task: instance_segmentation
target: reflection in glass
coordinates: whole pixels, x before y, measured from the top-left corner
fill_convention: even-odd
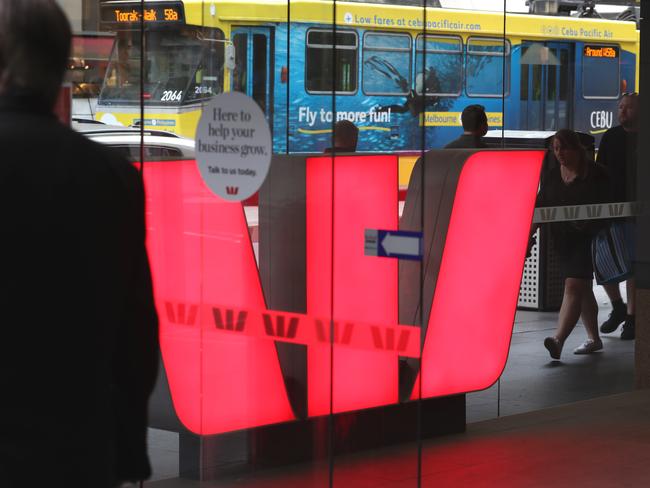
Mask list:
[[[310,232],[323,233],[317,241],[331,252],[326,263],[322,254],[312,257],[310,271],[322,264],[325,278],[337,269],[331,297],[324,298],[323,327],[330,325],[330,318],[366,320],[380,309],[366,303],[358,313],[340,312],[341,304],[354,297],[356,306],[366,300],[346,291],[350,277],[366,258],[357,256],[342,265],[351,249],[360,254],[360,231],[335,232],[336,238],[326,233],[370,205],[370,211],[385,205],[393,220],[396,211],[397,185],[406,193],[418,151],[441,147],[462,133],[459,115],[468,104],[484,104],[491,128],[528,129],[556,129],[574,123],[587,132],[593,116],[612,109],[602,100],[618,95],[620,80],[635,83],[632,40],[622,41],[616,59],[596,55],[607,47],[535,28],[545,17],[514,16],[507,25],[511,32],[500,34],[501,14],[480,12],[489,2],[472,2],[473,10],[436,9],[426,12],[413,6],[439,6],[436,0],[394,0],[391,7],[358,3],[344,10],[333,2],[289,1],[286,12],[296,19],[280,19],[277,1],[269,5],[261,1],[232,6],[226,17],[219,2],[185,1],[183,23],[146,26],[144,52],[144,92],[140,98],[141,35],[136,24],[112,25],[118,31],[101,99],[104,110],[128,125],[137,119],[140,102],[146,106],[146,125],[193,136],[202,102],[225,90],[245,92],[262,108],[273,131],[273,154],[319,152],[332,145],[332,133],[335,122],[348,119],[359,128],[359,150],[393,154],[404,151],[394,163],[372,167],[375,175],[385,172],[391,179],[385,197],[374,197],[380,204],[365,198],[373,184],[362,169],[352,178],[343,175],[340,157],[335,165],[328,157],[322,173],[333,177],[312,190],[322,192],[322,208],[333,208],[334,188],[345,193],[348,203],[337,203],[336,217],[310,219]],[[173,153],[148,151],[145,175],[151,185],[153,173],[165,174],[165,191],[153,189],[150,194],[167,203],[178,197],[176,210],[157,213],[160,224],[155,232],[169,233],[172,225],[179,225],[177,235],[165,235],[168,242],[181,236],[214,236],[233,235],[249,251],[247,229],[237,206],[238,232],[228,234],[209,226],[224,220],[226,212],[212,212],[215,201],[198,192],[201,183],[192,179],[193,163],[162,161],[176,158]],[[332,365],[327,358],[321,361],[323,382],[307,381],[306,347],[275,341],[281,373],[292,411],[300,421],[328,413],[331,406],[352,408],[341,391],[341,380],[349,380],[370,363],[363,361],[353,368],[338,352]],[[266,243],[252,242],[260,269],[279,269],[289,246],[270,243],[268,232],[279,232],[277,216],[286,210],[286,200],[273,208],[275,219],[266,227],[259,223],[265,213],[255,206],[255,226]],[[207,294],[196,299],[218,301],[229,295],[211,284],[225,266],[205,266],[197,257],[196,266],[179,266],[178,275],[187,279],[188,269],[196,267],[197,275],[187,282],[199,282]],[[304,303],[287,305],[264,289],[269,309],[305,314]],[[358,426],[346,420],[337,424],[335,438],[346,442]],[[595,21],[546,17],[553,27]],[[362,386],[370,391],[380,375],[375,367]],[[256,404],[255,388],[241,394],[242,402]],[[314,449],[327,449],[327,431],[323,429]],[[416,297],[421,311],[431,304],[431,296]],[[304,247],[290,256],[305,266]],[[196,183],[197,193],[181,193],[188,181]],[[399,397],[402,402],[413,397],[411,383]],[[215,369],[206,361],[197,369],[211,375]],[[169,173],[172,165],[187,172],[182,178]],[[212,245],[206,238],[201,252],[211,257]],[[349,398],[359,394],[356,381],[350,381]],[[357,274],[365,281],[377,268],[370,262],[370,271]],[[323,279],[310,288],[312,295],[320,287],[329,290]],[[330,406],[329,385],[334,377],[335,398]],[[160,265],[174,266],[160,250]],[[174,214],[183,215],[185,220],[169,224]],[[392,389],[384,402],[398,402]],[[210,5],[217,5],[218,15],[208,16]],[[583,63],[583,47],[594,50]],[[228,299],[220,305],[235,307],[237,301]],[[382,281],[370,279],[370,287],[380,287]],[[600,86],[598,73],[607,71]],[[196,222],[204,214],[215,218]],[[391,219],[384,227],[399,226]],[[302,214],[293,221],[306,222]],[[393,180],[399,164],[398,183]],[[257,360],[252,353],[248,365]]]

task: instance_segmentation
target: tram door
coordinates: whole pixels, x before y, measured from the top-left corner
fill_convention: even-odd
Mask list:
[[[272,117],[272,49],[272,34],[270,28],[254,27],[238,27],[233,29],[232,38],[235,49],[235,68],[232,73],[231,87],[232,91],[238,91],[246,94],[255,100],[265,114],[270,124]]]
[[[521,130],[541,130],[554,131],[564,128],[572,128],[572,102],[571,89],[573,85],[574,61],[572,44],[555,42],[523,42],[522,46],[520,66],[520,74]]]

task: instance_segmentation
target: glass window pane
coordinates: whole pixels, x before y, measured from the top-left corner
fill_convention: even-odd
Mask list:
[[[411,61],[410,36],[406,35],[380,34],[374,34],[368,33],[364,38],[363,63],[363,90],[365,94],[373,95],[390,94],[403,95],[408,93],[410,86],[410,69]]]
[[[569,55],[568,50],[564,49],[560,51],[560,64],[563,68],[560,70],[560,88],[559,99],[566,102],[569,98]]]
[[[336,32],[336,46],[332,44],[334,37],[332,31],[316,30],[310,30],[307,35],[306,60],[306,91],[317,93],[326,93],[334,91],[341,93],[354,93],[357,89],[357,34],[350,32]]]
[[[168,105],[178,105],[186,98],[190,84],[195,81],[194,78],[202,59],[203,46],[198,28],[185,28],[176,30],[160,29],[145,31],[145,43],[147,54],[145,59],[144,86],[143,98],[145,103],[152,103]],[[100,96],[100,104],[125,103],[138,104],[140,92],[139,70],[140,62],[140,35],[137,31],[125,30],[118,33],[116,45],[112,53],[104,88]],[[221,86],[221,80],[215,80],[214,86]]]
[[[509,43],[504,44],[503,40],[476,38],[469,38],[467,44],[466,79],[466,91],[469,96],[502,97],[504,90],[504,73],[506,81],[509,79],[510,49]],[[505,74],[504,71],[504,50],[506,55]],[[510,88],[506,85],[506,94]]]
[[[267,69],[268,56],[267,51],[267,38],[265,35],[257,34],[253,36],[253,64],[255,67],[253,79],[252,96],[265,113],[267,110],[267,80],[268,76]]]
[[[356,39],[356,34],[348,32],[337,32],[335,37],[333,31],[323,30],[311,30],[308,34],[308,38],[307,42],[309,46],[332,47],[334,44],[334,40],[336,37],[336,46],[345,46],[356,47],[357,44]]]
[[[247,71],[248,67],[247,63],[248,55],[248,34],[236,34],[233,39],[233,43],[235,48],[235,68],[232,74],[232,90],[246,93],[247,75]]]
[[[420,94],[424,93],[428,96],[436,95],[455,96],[460,95],[462,87],[463,59],[462,46],[462,39],[453,37],[430,36],[424,37],[420,36],[417,40],[416,71],[415,83],[416,93]]]
[[[73,97],[77,98],[93,98],[99,95],[114,42],[114,36],[109,33],[81,33],[73,36],[67,79],[72,83]]]
[[[505,51],[506,55],[510,55],[510,43],[506,41],[504,45],[503,39],[475,38],[469,38],[467,42],[467,52],[470,54],[497,55],[503,55],[505,45]]]
[[[462,53],[462,42],[461,38],[436,36],[419,36],[417,40],[417,51],[458,53]]]
[[[555,100],[557,95],[556,88],[557,90],[557,66],[553,65],[549,65],[547,69],[547,100]],[[553,53],[556,54],[556,50],[552,50]]]
[[[203,50],[201,56],[201,61],[191,81],[186,100],[190,101],[204,99],[208,98],[221,92],[223,87],[224,49],[223,34],[219,31],[212,29],[206,32],[207,36],[204,40]]]
[[[406,34],[368,33],[364,36],[364,49],[386,49],[411,50],[411,39],[410,35]]]
[[[528,91],[529,77],[530,65],[522,62],[520,65],[520,100],[524,101],[528,99]],[[521,50],[521,58],[524,59],[529,46],[523,46]]]
[[[538,101],[542,99],[542,84],[543,66],[538,64],[534,64],[532,72],[532,82],[533,84],[532,89],[533,93],[532,100]]]

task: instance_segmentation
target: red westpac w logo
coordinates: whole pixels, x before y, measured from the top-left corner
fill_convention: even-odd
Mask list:
[[[277,341],[305,344],[308,352],[308,415],[328,414],[332,389],[335,412],[386,405],[398,402],[398,356],[420,357],[419,380],[423,398],[455,394],[489,387],[500,375],[507,356],[542,157],[539,151],[482,152],[438,165],[446,186],[437,188],[450,198],[438,198],[440,207],[431,246],[424,252],[436,267],[435,294],[421,299],[428,320],[423,329],[398,322],[398,261],[363,256],[364,228],[398,229],[397,156],[319,157],[306,160],[307,314],[291,314],[267,310],[242,206],[208,194],[191,161],[145,167],[148,202],[148,244],[161,320],[160,344],[176,414],[188,429],[201,434],[213,434],[294,419],[275,345]],[[413,387],[413,399],[420,389]],[[200,207],[186,202],[202,202]]]
[[[226,186],[226,191],[228,195],[237,195],[238,193],[239,188],[234,186]]]

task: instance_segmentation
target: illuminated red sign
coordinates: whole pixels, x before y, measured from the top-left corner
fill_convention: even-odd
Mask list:
[[[543,152],[494,152],[473,153],[463,164],[451,194],[453,199],[426,335],[422,340],[419,327],[398,324],[398,261],[362,255],[365,228],[398,229],[397,156],[353,156],[308,158],[306,178],[307,240],[307,314],[272,311],[266,307],[242,204],[220,200],[205,188],[192,161],[147,163],[144,172],[148,203],[148,243],[160,320],[160,343],[176,415],[191,432],[208,435],[296,419],[287,395],[275,345],[278,341],[308,346],[308,416],[339,412],[398,403],[398,357],[421,358],[420,379],[411,396],[417,398],[420,385],[423,398],[467,392],[488,387],[498,378],[506,361]]]

